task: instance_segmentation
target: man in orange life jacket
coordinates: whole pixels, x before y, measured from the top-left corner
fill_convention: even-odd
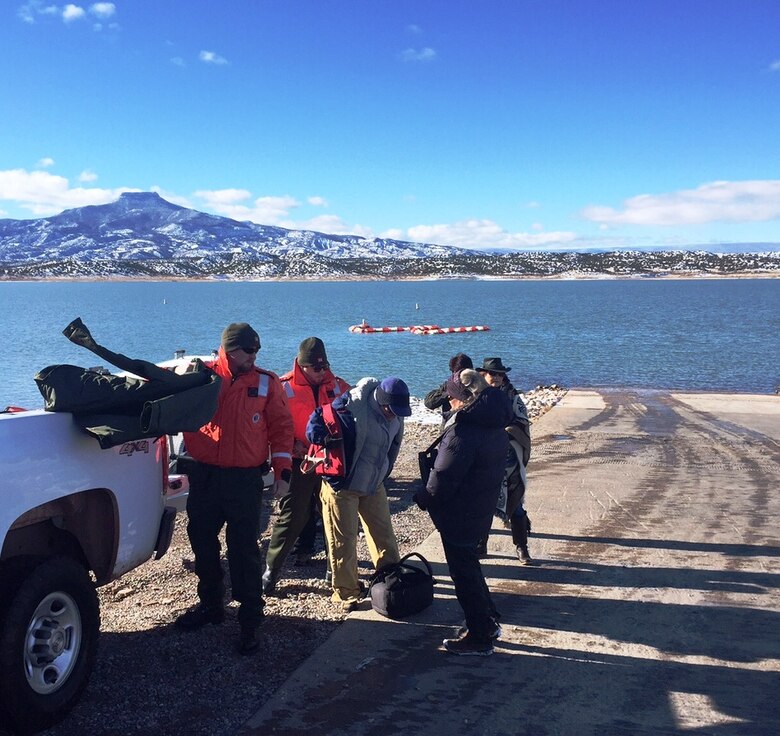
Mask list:
[[[273,594],[288,554],[309,520],[312,508],[312,501],[318,501],[321,484],[320,476],[313,473],[305,474],[299,469],[309,445],[305,432],[309,417],[316,408],[331,403],[334,399],[350,390],[351,386],[331,372],[324,344],[318,337],[308,337],[301,342],[291,371],[281,377],[282,384],[285,390],[289,407],[293,417],[295,441],[293,451],[292,476],[288,494],[279,499],[279,516],[275,524],[266,557],[266,567],[263,577],[263,590],[266,595]]]
[[[281,382],[275,374],[253,365],[261,344],[257,333],[248,323],[232,323],[224,330],[217,360],[207,365],[223,378],[217,411],[210,421],[196,432],[183,433],[186,449],[195,461],[189,473],[190,489],[187,504],[189,538],[195,557],[199,604],[177,618],[176,626],[184,630],[196,630],[207,624],[221,624],[224,618],[223,600],[225,591],[220,555],[219,531],[226,524],[227,552],[233,597],[240,605],[238,616],[241,632],[238,649],[241,654],[251,654],[259,648],[256,631],[262,620],[264,603],[261,590],[262,559],[258,544],[263,473],[271,462],[276,478],[274,493],[285,494],[289,486],[293,440],[293,423]]]

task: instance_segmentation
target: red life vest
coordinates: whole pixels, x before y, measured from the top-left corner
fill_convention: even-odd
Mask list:
[[[326,478],[345,477],[347,473],[344,445],[344,440],[340,421],[335,415],[334,410],[331,404],[326,404],[321,407],[323,421],[328,431],[330,441],[327,445],[310,444],[309,449],[301,464],[300,468],[303,473],[315,473]]]

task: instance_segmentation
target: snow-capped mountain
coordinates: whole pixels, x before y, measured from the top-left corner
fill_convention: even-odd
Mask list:
[[[164,259],[171,260],[231,255],[261,261],[273,256],[288,256],[296,254],[318,254],[327,258],[352,258],[375,257],[412,258],[465,255],[474,252],[456,248],[386,239],[368,239],[357,236],[329,235],[311,231],[299,231],[238,221],[193,210],[170,203],[154,192],[123,193],[115,203],[70,209],[52,217],[30,220],[0,220],[0,262],[36,262],[61,260],[71,258],[84,261],[111,259],[128,260]]]

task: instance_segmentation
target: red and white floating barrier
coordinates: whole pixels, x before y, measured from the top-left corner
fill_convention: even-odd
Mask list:
[[[378,333],[401,332],[408,331],[410,328],[401,326],[395,327],[373,327],[367,324],[364,320],[361,324],[350,326],[349,331],[353,333]]]
[[[489,327],[484,325],[455,327],[440,327],[437,325],[417,325],[406,327],[372,327],[364,320],[358,325],[349,326],[349,331],[353,333],[378,333],[401,332],[409,331],[413,334],[422,335],[459,333],[489,331]]]

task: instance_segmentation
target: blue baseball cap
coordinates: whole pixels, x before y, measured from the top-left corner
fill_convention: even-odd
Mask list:
[[[397,377],[387,377],[381,381],[375,392],[377,402],[381,405],[388,406],[395,415],[401,417],[406,417],[411,416],[412,412],[410,405],[410,396],[407,384],[401,379]]]

